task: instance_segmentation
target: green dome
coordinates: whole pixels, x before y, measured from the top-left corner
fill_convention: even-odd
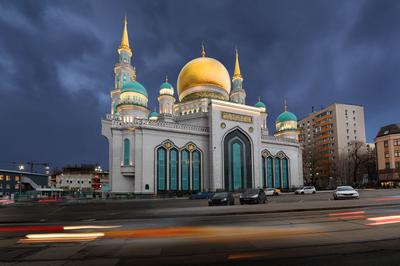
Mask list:
[[[143,85],[136,81],[132,81],[125,83],[122,88],[122,92],[127,92],[131,91],[132,92],[136,92],[141,94],[147,97],[148,97],[147,91],[146,90],[143,86]]]
[[[266,106],[263,102],[259,101],[255,104],[255,107],[262,108],[266,108]]]
[[[281,113],[278,117],[276,121],[276,123],[284,122],[289,121],[296,121],[297,123],[297,117],[292,113],[288,111],[284,111],[286,112]]]
[[[158,117],[158,113],[155,111],[154,111],[149,114],[149,118],[154,117]]]
[[[165,82],[161,84],[160,89],[172,89],[173,91],[173,86],[169,83],[167,82]]]

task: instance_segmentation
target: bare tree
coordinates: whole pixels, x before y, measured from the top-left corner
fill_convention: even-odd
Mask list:
[[[368,160],[369,162],[369,157],[367,147],[365,143],[360,141],[354,141],[350,142],[350,150],[348,154],[349,162],[349,171],[351,171],[352,179],[353,183],[357,183],[360,179],[361,174],[361,170],[365,170],[368,168],[366,167]]]

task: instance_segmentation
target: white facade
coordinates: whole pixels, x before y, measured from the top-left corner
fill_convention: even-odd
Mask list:
[[[123,193],[152,194],[157,193],[157,175],[156,148],[168,144],[180,151],[193,143],[202,154],[201,190],[212,191],[225,188],[224,175],[224,139],[227,134],[235,130],[239,130],[248,137],[251,143],[252,187],[263,187],[262,180],[262,152],[269,152],[273,157],[281,155],[287,157],[289,162],[289,188],[296,187],[303,184],[302,165],[302,154],[300,146],[297,141],[283,138],[279,139],[268,135],[261,128],[263,114],[259,108],[212,99],[205,99],[208,103],[207,110],[185,115],[191,118],[180,122],[168,122],[144,120],[134,120],[130,122],[123,122],[123,117],[116,115],[107,115],[107,118],[102,120],[102,134],[109,140],[110,185],[112,193]],[[252,123],[247,123],[222,119],[222,112],[227,112],[252,117]],[[123,145],[124,139],[129,139],[131,146],[129,152],[130,158],[129,165],[124,165],[124,152]],[[208,124],[203,126],[197,125],[203,120]],[[169,181],[167,174],[167,192]],[[182,174],[178,172],[178,177]]]
[[[242,87],[242,80],[236,52],[235,72],[232,81],[233,91],[229,83],[230,77],[224,66],[216,60],[205,56],[204,46],[202,56],[189,62],[181,72],[178,78],[178,95],[181,102],[175,102],[174,89],[167,81],[161,85],[159,98],[160,115],[149,110],[146,103],[136,101],[121,103],[122,95],[137,93],[147,101],[147,93],[144,88],[136,79],[136,73],[125,83],[116,82],[116,86],[111,92],[112,109],[102,121],[102,135],[107,138],[109,146],[110,193],[156,194],[177,191],[189,192],[196,191],[237,190],[253,187],[278,187],[286,190],[303,185],[302,162],[302,147],[296,139],[280,138],[268,135],[267,120],[268,115],[264,104],[253,106],[245,104],[246,93]],[[119,54],[131,55],[125,24],[124,35],[118,50]],[[121,69],[124,64],[130,64],[130,58],[125,62],[119,61],[114,68]],[[148,118],[144,117],[144,113],[149,114]],[[128,65],[125,69],[131,69]]]

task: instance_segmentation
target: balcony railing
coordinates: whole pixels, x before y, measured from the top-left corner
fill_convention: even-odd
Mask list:
[[[123,121],[121,116],[109,114],[107,114],[106,119],[112,121],[112,127],[115,128],[120,128],[120,129],[136,127],[153,128],[164,128],[180,130],[187,131],[191,131],[204,133],[208,133],[209,131],[208,127],[204,127],[200,126],[183,124],[170,122],[160,121],[153,121],[145,119],[133,119],[133,121],[127,122]]]

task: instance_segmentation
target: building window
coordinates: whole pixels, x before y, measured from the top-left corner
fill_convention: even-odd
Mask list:
[[[400,146],[400,139],[396,139],[393,141],[394,145],[395,146]]]
[[[4,180],[3,179],[3,175],[0,175],[0,181]]]
[[[233,184],[233,188],[230,189],[232,190],[236,190],[242,188],[242,180],[243,178],[242,173],[243,175],[242,169],[244,168],[242,165],[243,158],[242,157],[243,151],[243,146],[241,141],[238,140],[233,143],[231,148],[232,148],[232,180],[231,184]]]
[[[149,190],[149,184],[146,184],[145,186],[145,190]]]
[[[384,147],[388,147],[388,141],[384,141]]]
[[[124,139],[124,152],[123,165],[126,166],[130,165],[130,140],[128,139]]]
[[[289,180],[288,176],[289,172],[288,165],[288,160],[289,159],[286,158],[282,159],[282,187],[286,189],[290,188],[289,187]]]
[[[178,188],[178,169],[179,165],[178,156],[178,151],[174,148],[170,150],[170,162],[169,160],[170,165],[169,169],[170,179],[170,187],[169,189],[173,191],[177,190]]]
[[[200,151],[197,150],[192,153],[192,190],[196,191],[200,191],[201,189],[201,155]]]
[[[124,72],[123,77],[123,84],[127,83],[126,82],[126,74]]]
[[[163,147],[159,147],[157,151],[157,187],[159,191],[165,191],[166,189],[166,179],[167,181],[166,173],[167,175],[166,166],[167,166],[166,161],[166,151]]]
[[[268,158],[267,156],[267,185],[269,188],[273,188],[274,187],[274,183],[273,176],[274,176],[273,169],[273,158],[269,156]]]
[[[400,169],[400,161],[396,161],[398,162],[395,162],[396,169]]]
[[[398,150],[394,152],[394,156],[396,157],[400,157],[400,151]]]
[[[276,187],[280,188],[281,186],[281,159],[279,158],[275,158],[274,162],[275,166],[275,187]]]
[[[390,156],[389,157],[389,152],[385,152],[385,158],[389,158]]]
[[[390,163],[386,162],[388,163],[385,163],[385,167],[386,169],[390,169]]]
[[[188,191],[189,189],[189,177],[190,169],[189,171],[190,165],[190,156],[189,151],[185,150],[183,150],[181,154],[181,189],[185,191]]]

